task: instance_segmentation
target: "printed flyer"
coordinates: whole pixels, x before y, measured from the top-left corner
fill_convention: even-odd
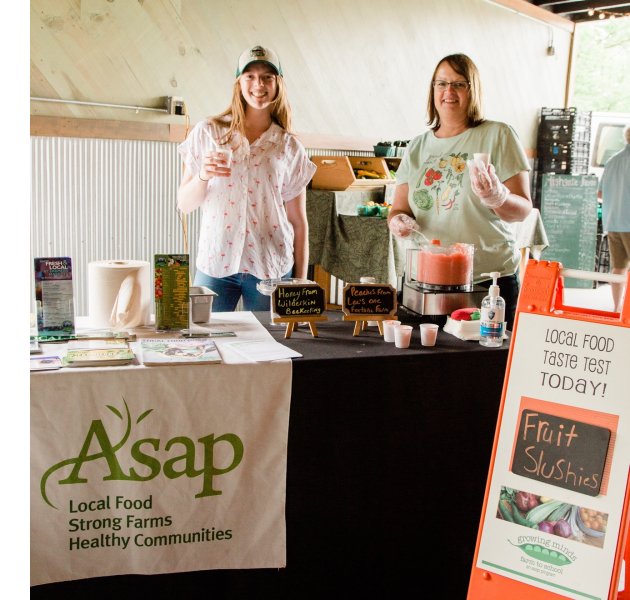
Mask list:
[[[177,330],[189,328],[189,309],[190,305],[189,294],[189,254],[155,254],[154,259],[154,289],[156,330]]]
[[[628,402],[628,357],[630,353],[630,330],[624,327],[522,312],[515,335],[511,366],[476,566],[480,568],[570,598],[607,599],[619,536],[630,454],[630,406]]]
[[[72,270],[71,257],[41,257],[34,260],[35,296],[37,308],[37,327],[39,337],[71,336],[75,333]]]

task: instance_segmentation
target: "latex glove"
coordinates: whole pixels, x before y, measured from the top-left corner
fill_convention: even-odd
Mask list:
[[[390,220],[388,226],[393,235],[404,238],[408,237],[417,226],[415,219],[403,213],[399,213]]]
[[[497,177],[494,165],[490,164],[487,166],[479,159],[467,160],[472,190],[480,199],[483,204],[491,209],[498,208],[504,204],[510,192],[508,188]]]

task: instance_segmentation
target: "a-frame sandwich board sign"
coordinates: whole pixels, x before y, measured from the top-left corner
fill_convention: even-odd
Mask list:
[[[627,565],[630,558],[626,545],[629,524],[630,414],[630,292],[626,296],[620,313],[564,305],[563,276],[625,283],[628,290],[630,277],[568,270],[557,262],[530,260],[526,267],[511,340],[487,484],[467,596],[468,600],[547,600],[563,598],[606,600],[630,598],[630,584]]]

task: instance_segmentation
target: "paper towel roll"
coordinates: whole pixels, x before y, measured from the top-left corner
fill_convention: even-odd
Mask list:
[[[150,265],[147,261],[127,260],[92,261],[88,265],[88,306],[90,326],[96,328],[126,329],[150,324],[150,313],[152,293],[150,274]]]

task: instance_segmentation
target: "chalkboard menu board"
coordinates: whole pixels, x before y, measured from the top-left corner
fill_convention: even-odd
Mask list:
[[[595,271],[597,231],[597,177],[593,175],[572,175],[542,174],[542,189],[541,215],[550,245],[542,253],[542,259],[560,262],[563,267],[585,271]],[[565,278],[565,287],[586,288],[592,287],[592,281]]]

